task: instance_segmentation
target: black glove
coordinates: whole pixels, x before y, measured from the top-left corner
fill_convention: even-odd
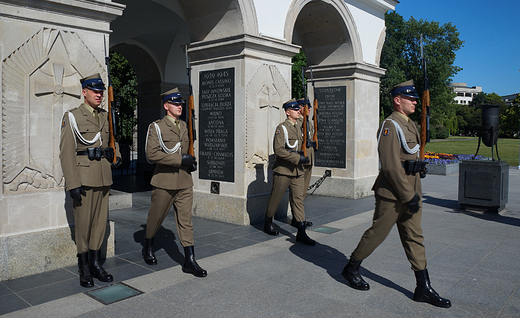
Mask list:
[[[424,170],[420,172],[420,178],[425,178],[427,174],[428,170],[428,168],[426,167],[424,167]]]
[[[111,162],[112,167],[114,168],[118,168],[120,167],[122,163],[122,160],[119,156],[118,158],[117,156],[116,161],[115,163]]]
[[[71,189],[69,192],[72,199],[78,202],[81,202],[82,200],[81,195],[86,196],[86,193],[82,187],[78,187],[78,188]]]
[[[196,161],[195,157],[189,154],[183,154],[182,157],[181,165],[184,165],[190,167],[194,164],[196,163]]]
[[[189,173],[193,172],[197,170],[197,163],[195,158],[193,157],[194,159],[192,165],[186,167],[188,167],[188,169],[187,169]]]
[[[304,164],[306,164],[310,162],[309,158],[303,155],[300,155],[300,159],[299,163]]]
[[[416,193],[412,199],[408,202],[405,204],[407,205],[410,212],[411,213],[413,214],[419,211],[419,206],[420,198],[418,194]]]

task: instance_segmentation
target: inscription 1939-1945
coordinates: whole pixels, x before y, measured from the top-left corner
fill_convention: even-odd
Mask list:
[[[315,88],[315,94],[319,104],[319,126],[318,137],[319,151],[315,153],[315,166],[337,168],[346,168],[346,86],[340,86],[336,87]]]
[[[199,133],[200,137],[199,144],[199,179],[234,182],[234,125],[235,95],[234,91],[235,83],[234,68],[228,68],[216,70],[200,72],[199,93]]]

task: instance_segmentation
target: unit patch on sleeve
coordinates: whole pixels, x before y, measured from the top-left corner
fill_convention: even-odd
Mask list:
[[[280,130],[278,128],[275,133],[276,135],[280,134]]]
[[[389,134],[390,131],[389,128],[384,128],[383,133],[384,136],[390,135]]]
[[[66,126],[66,120],[64,119],[63,118],[61,126],[62,128]]]

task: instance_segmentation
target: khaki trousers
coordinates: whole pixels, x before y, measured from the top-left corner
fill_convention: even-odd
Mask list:
[[[303,166],[304,172],[304,198],[303,196],[304,200],[307,194],[310,183],[311,178],[312,174],[312,165],[305,165]]]
[[[273,217],[288,187],[289,189],[289,197],[291,209],[294,217],[296,221],[300,222],[305,220],[304,206],[303,202],[304,196],[304,175],[294,176],[289,176],[273,173],[273,184],[267,207],[266,217]]]
[[[108,212],[109,194],[110,186],[102,187],[88,187],[82,186],[86,193],[82,198],[81,204],[73,200],[73,211],[75,223],[75,238],[78,254],[84,253],[90,250],[100,250],[102,244],[104,240],[107,224]]]
[[[174,190],[169,190],[153,187],[151,199],[151,205],[147,220],[146,233],[146,237],[150,239],[154,237],[161,226],[171,207],[173,204],[176,221],[177,231],[181,245],[184,247],[193,246],[194,242],[193,235],[193,226],[191,216],[191,212],[193,200],[193,189],[192,187],[184,189]]]
[[[422,212],[422,202],[420,202],[420,208],[417,213],[411,214],[408,210],[407,206],[399,201],[390,200],[376,195],[376,203],[372,226],[366,230],[356,248],[350,257],[358,261],[362,261],[367,257],[382,243],[389,233],[395,223],[397,226],[399,235],[407,257],[414,271],[426,269],[426,265],[425,248],[423,244],[424,238],[422,234],[421,222]]]

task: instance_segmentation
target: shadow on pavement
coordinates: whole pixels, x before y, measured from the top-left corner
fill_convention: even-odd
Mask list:
[[[298,243],[290,247],[291,252],[305,261],[310,262],[326,270],[329,275],[337,281],[351,288],[346,280],[341,274],[344,265],[348,264],[348,258],[342,253],[336,249],[330,246],[316,242],[316,244],[313,248],[312,254],[308,253],[308,249],[300,248],[304,245]],[[364,277],[374,281],[382,285],[386,286],[402,293],[407,297],[411,299],[413,298],[413,292],[408,290],[397,284],[361,266],[360,269],[360,274]],[[339,269],[337,262],[343,262],[343,265]],[[326,261],[330,259],[334,260],[334,262]]]

